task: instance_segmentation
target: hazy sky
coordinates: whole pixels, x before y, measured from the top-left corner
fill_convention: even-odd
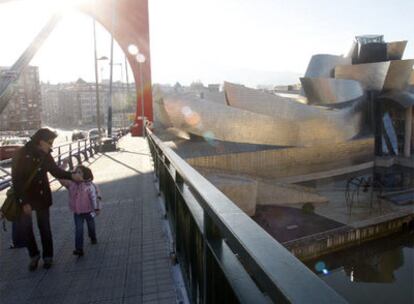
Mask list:
[[[240,82],[250,85],[279,82],[293,82],[298,75],[303,74],[312,54],[321,53],[342,54],[347,53],[355,35],[368,34],[384,34],[386,41],[409,40],[404,58],[414,57],[414,34],[411,17],[414,12],[414,0],[349,0],[343,1],[317,0],[149,0],[150,20],[150,35],[153,83],[173,83],[177,81],[187,84],[197,79],[205,83],[228,81]],[[40,66],[41,80],[54,82],[75,80],[80,77],[89,80],[94,80],[92,21],[89,17],[75,12],[70,12],[54,31],[31,63]],[[17,58],[46,21],[49,14],[44,5],[36,5],[36,0],[23,0],[0,4],[0,65],[11,65]],[[99,26],[98,37],[98,56],[109,56],[109,35]],[[101,62],[103,77],[108,78],[108,63]],[[123,56],[119,49],[115,53],[114,62],[123,62]],[[122,76],[119,65],[114,71],[115,80]]]

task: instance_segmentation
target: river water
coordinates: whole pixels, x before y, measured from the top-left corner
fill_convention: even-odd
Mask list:
[[[316,273],[330,286],[346,299],[350,303],[396,303],[401,304],[405,303],[410,304],[414,304],[414,232],[401,235],[396,235],[383,239],[370,242],[359,246],[321,257],[316,260],[305,262],[307,266]]]

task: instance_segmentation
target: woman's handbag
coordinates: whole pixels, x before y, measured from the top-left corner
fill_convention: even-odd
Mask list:
[[[13,186],[12,186],[7,190],[6,194],[6,198],[3,204],[0,209],[0,215],[9,221],[13,222],[19,219],[20,216],[22,212],[22,208],[15,195],[15,192]],[[28,188],[30,184],[35,176],[43,161],[39,163],[39,164],[31,174],[31,175],[24,185],[23,192],[25,192]]]
[[[13,187],[12,186],[7,190],[6,194],[6,198],[1,208],[1,215],[9,221],[15,221],[20,217],[22,210],[21,206],[16,199]]]

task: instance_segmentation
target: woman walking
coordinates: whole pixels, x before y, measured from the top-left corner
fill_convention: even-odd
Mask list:
[[[76,174],[65,171],[59,168],[51,155],[54,140],[57,136],[56,133],[46,128],[39,129],[32,137],[30,141],[16,153],[12,160],[12,181],[16,196],[23,210],[19,223],[21,226],[30,258],[29,270],[33,271],[37,268],[40,257],[40,253],[34,236],[32,218],[32,210],[35,211],[42,244],[43,267],[47,269],[51,267],[53,262],[53,243],[50,222],[50,216],[49,209],[52,204],[52,197],[47,174],[49,171],[55,178],[62,179],[67,179],[77,181],[82,181],[82,177]]]

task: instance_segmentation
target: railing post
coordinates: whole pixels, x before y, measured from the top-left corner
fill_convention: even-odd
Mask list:
[[[93,142],[89,137],[89,145],[90,155],[93,156],[96,152],[93,146]]]
[[[70,170],[73,170],[73,166],[72,155],[72,144],[69,144],[69,166]]]
[[[204,209],[204,228],[203,226],[204,231],[203,236],[204,236],[203,269],[203,285],[204,293],[203,303],[214,303],[217,298],[221,298],[219,294],[214,293],[214,288],[211,288],[213,283],[217,286],[226,286],[226,284],[222,284],[219,282],[213,282],[213,274],[215,270],[213,268],[214,266],[210,244],[214,242],[217,246],[221,247],[222,238],[219,230],[211,218]]]
[[[168,176],[169,172],[170,162],[167,157],[163,154],[162,153],[163,160],[161,160],[162,164],[161,165],[162,169],[161,174],[162,172],[162,180],[161,178],[162,186],[162,190],[164,195],[166,199],[165,199],[167,203],[166,206],[167,211],[170,211],[170,201],[168,195],[167,196],[168,190]]]
[[[179,198],[178,200],[179,191],[177,191],[177,187],[182,193],[183,191],[184,184],[184,180],[182,177],[179,173],[180,172],[175,171],[175,183],[173,199],[174,209],[174,231],[178,230],[177,229],[178,208],[182,207],[180,206],[179,205]]]
[[[79,140],[78,140],[77,144],[77,148],[78,150],[77,155],[78,163],[79,163],[83,162],[81,160],[81,144]]]
[[[59,145],[58,150],[58,166],[61,166],[62,161],[61,158],[61,148]]]
[[[83,140],[83,146],[84,144],[83,152],[85,159],[85,161],[88,161],[89,157],[88,156],[87,144],[86,140]]]

